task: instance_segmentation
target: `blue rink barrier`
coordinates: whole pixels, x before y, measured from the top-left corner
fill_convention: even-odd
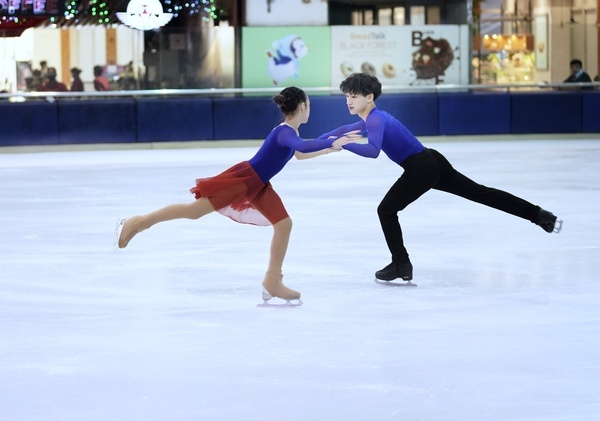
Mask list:
[[[170,98],[158,100],[151,98],[138,98],[137,103],[136,121],[137,133],[137,142],[185,141],[194,140],[214,140],[213,110],[212,100],[208,98]]]
[[[600,133],[600,93],[585,92],[587,93],[582,93],[582,115],[583,119],[582,124],[582,132],[587,133]]]
[[[17,145],[47,145],[58,144],[58,109],[55,103],[32,101],[34,102],[12,103],[5,101],[0,101],[0,146]]]
[[[440,95],[432,93],[426,94],[408,94],[384,95],[376,100],[377,106],[398,118],[411,132],[417,136],[436,136],[442,134],[439,129],[439,120],[440,116],[439,101]]]
[[[300,130],[303,137],[308,139],[317,137],[331,130],[344,125],[353,123],[357,121],[357,117],[350,115],[347,107],[345,97],[341,95],[336,95],[332,96],[311,96],[310,101],[311,111],[309,120],[306,124],[301,126]],[[265,131],[263,137],[267,136]]]
[[[278,122],[282,121],[277,108],[271,101],[271,97],[237,97],[235,98],[217,98],[213,99],[213,114],[214,136],[214,140],[253,139],[260,139],[265,137],[269,132]]]
[[[511,95],[511,133],[516,134],[545,133],[582,133],[583,109],[582,105],[583,97],[581,91],[571,92],[516,93]]]
[[[506,134],[511,133],[510,95],[506,93],[459,93],[455,94],[439,94],[439,132],[445,135],[473,135]]]
[[[136,100],[132,98],[124,98],[122,99],[88,100],[70,100],[56,101],[58,108],[58,136],[60,144],[83,144],[106,143],[131,143],[137,140],[136,113]]]
[[[216,140],[263,139],[282,119],[270,96],[201,97],[124,97],[57,98],[53,101],[37,100],[16,103],[0,100],[0,146],[153,142]],[[417,136],[570,133],[600,133],[600,91],[527,91],[523,92],[449,92],[386,94],[377,100],[377,105],[398,118]],[[340,126],[358,121],[358,117],[349,114],[344,95],[311,95],[311,114],[309,122],[301,127],[301,135],[306,138],[313,138]]]

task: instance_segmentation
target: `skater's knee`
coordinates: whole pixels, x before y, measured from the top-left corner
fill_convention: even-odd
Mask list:
[[[273,226],[275,230],[286,231],[290,232],[292,228],[293,224],[293,223],[290,217],[287,217],[282,220],[274,224]]]
[[[202,217],[204,214],[200,212],[200,210],[196,208],[192,208],[188,214],[188,218],[192,220],[196,220]]]
[[[293,226],[293,222],[291,218],[289,217],[287,217],[281,221],[280,222],[286,229],[291,230]]]
[[[209,200],[205,198],[201,198],[193,202],[188,205],[188,209],[187,216],[189,219],[196,220],[214,211],[213,207]]]
[[[396,206],[392,206],[386,202],[382,202],[378,205],[377,209],[377,213],[380,217],[393,216],[397,215],[397,213],[402,209],[400,209]]]

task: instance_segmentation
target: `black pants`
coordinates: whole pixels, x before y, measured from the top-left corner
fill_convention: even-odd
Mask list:
[[[401,164],[405,171],[386,194],[377,209],[378,214],[387,244],[394,262],[400,263],[409,261],[409,257],[403,242],[402,232],[398,218],[398,212],[404,209],[430,189],[444,191],[534,222],[536,218],[540,208],[522,199],[504,191],[484,186],[475,182],[454,169],[445,157],[435,150],[431,149],[426,150],[410,157]]]

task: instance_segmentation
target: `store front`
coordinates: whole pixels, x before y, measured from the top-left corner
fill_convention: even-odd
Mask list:
[[[268,66],[266,52],[271,50],[273,41],[285,38],[286,34],[264,35],[272,38],[268,45],[257,47],[256,56],[250,57],[245,36],[282,27],[297,28],[296,32],[306,32],[306,40],[319,31],[328,33],[333,43],[316,42],[307,46],[311,53],[304,60],[309,62],[318,56],[319,63],[327,62],[332,69],[341,66],[331,58],[340,51],[332,51],[339,27],[358,28],[385,37],[389,46],[398,37],[395,47],[378,53],[383,64],[391,63],[396,72],[395,84],[437,84],[441,83],[510,84],[560,83],[568,76],[570,59],[578,58],[583,61],[585,70],[593,77],[598,75],[598,0],[575,0],[568,2],[557,0],[459,0],[447,1],[429,0],[365,1],[343,0],[317,1],[293,0],[280,1],[250,0],[203,0],[192,3],[181,1],[162,2],[160,15],[169,15],[162,26],[152,29],[135,29],[120,21],[117,14],[124,14],[134,0],[76,1],[64,3],[65,8],[50,13],[46,10],[32,17],[29,9],[17,10],[15,0],[0,0],[0,90],[18,92],[27,90],[26,77],[44,61],[56,68],[60,80],[69,85],[72,67],[80,68],[86,90],[93,90],[93,68],[100,65],[115,89],[122,89],[119,76],[127,70],[134,82],[127,85],[136,89],[188,89],[244,87],[248,69],[255,73]],[[409,31],[429,32],[434,42],[449,37],[434,28],[451,27],[460,28],[460,36],[454,36],[452,64],[432,81],[423,79],[414,68],[406,68],[398,57],[417,46],[403,41]],[[357,61],[352,68],[359,69],[366,60]],[[43,20],[27,29],[33,18]],[[6,7],[4,3],[13,5],[12,12]],[[383,60],[387,53],[393,60]],[[338,81],[330,76],[331,84]],[[460,77],[451,76],[459,71]]]
[[[532,34],[490,34],[477,37],[474,43],[473,76],[473,82],[481,84],[530,84],[536,82],[536,54],[534,44],[534,38]]]
[[[598,39],[599,35],[597,10],[600,0],[576,0],[569,2],[557,0],[535,0],[523,1],[486,0],[481,2],[474,19],[473,54],[473,83],[491,84],[561,83],[569,74],[569,63],[574,57],[583,61],[585,70],[593,77],[598,74],[599,63],[598,52]]]

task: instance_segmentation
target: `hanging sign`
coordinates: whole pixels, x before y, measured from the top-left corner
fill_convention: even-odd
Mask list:
[[[65,2],[58,0],[0,0],[0,15],[9,16],[55,16],[63,14]]]
[[[124,24],[135,29],[146,30],[156,29],[167,24],[173,18],[173,13],[164,13],[162,5],[159,0],[131,0],[127,6],[126,12],[117,12],[116,15]]]

